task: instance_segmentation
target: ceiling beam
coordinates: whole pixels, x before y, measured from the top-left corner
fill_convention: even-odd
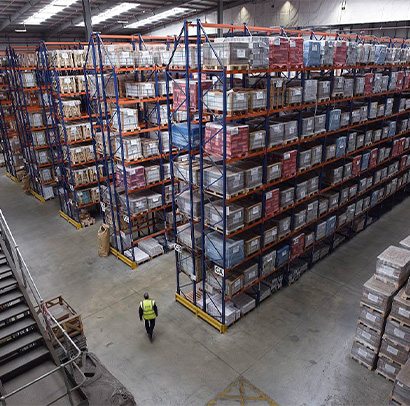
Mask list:
[[[229,9],[247,4],[253,3],[256,1],[254,0],[237,0],[239,1],[229,2],[224,2],[223,9],[225,11]],[[168,21],[166,20],[156,23],[158,24],[153,24],[149,27],[142,29],[142,33],[146,34],[155,29],[159,27],[165,27],[171,24],[175,23],[175,19],[173,19]],[[198,14],[209,13],[216,11],[217,11],[217,6],[213,6],[215,7],[211,7],[206,10],[198,10],[197,12],[189,13],[189,16],[192,17],[198,15]]]
[[[55,36],[53,35],[57,33],[68,29],[71,27],[75,27],[78,24],[84,21],[82,17],[76,17],[76,18],[68,20],[64,24],[55,27],[52,33],[50,33],[50,36]],[[104,3],[91,9],[91,16],[94,16],[99,14],[121,3],[121,1],[108,1]],[[129,1],[131,2],[140,3],[139,1]]]
[[[22,16],[33,7],[41,1],[42,0],[29,0],[24,6],[19,9],[0,25],[0,32],[7,28],[10,24],[15,22],[18,18]]]
[[[143,14],[140,16],[132,19],[128,21],[128,25],[145,19],[149,17],[154,16],[167,11],[171,10],[176,7],[184,7],[190,1],[184,0],[179,0],[177,1],[173,1],[171,5],[169,5],[157,8],[152,9],[152,15],[151,13],[147,13]],[[106,33],[110,33],[118,31],[123,29],[124,28],[123,24],[114,24],[104,32]]]

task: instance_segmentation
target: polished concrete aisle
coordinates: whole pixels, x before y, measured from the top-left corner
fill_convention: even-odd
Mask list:
[[[115,376],[123,382],[134,395],[139,405],[204,405],[241,375],[281,405],[386,405],[392,384],[348,358],[355,331],[362,285],[374,272],[376,256],[390,244],[396,244],[410,233],[410,198],[305,274],[297,283],[276,293],[222,335],[174,301],[175,283],[174,253],[162,256],[133,271],[112,256],[104,260],[97,255],[97,226],[77,231],[58,215],[58,202],[54,200],[43,204],[20,191],[20,186],[9,180],[1,170],[0,175],[0,205],[44,298],[62,295],[82,316],[90,350],[96,353]],[[156,299],[159,309],[154,342],[150,343],[138,318],[138,304],[146,290]]]

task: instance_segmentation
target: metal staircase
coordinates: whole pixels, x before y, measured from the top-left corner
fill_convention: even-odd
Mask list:
[[[17,246],[1,211],[0,212],[0,396],[1,405],[48,405],[56,402],[60,405],[70,405],[79,404],[84,401],[78,390],[81,385],[72,386],[69,376],[73,374],[74,368],[84,376],[75,361],[80,357],[81,352],[64,330],[48,311]],[[58,326],[65,338],[71,345],[74,351],[70,350],[70,355],[60,342],[51,328],[51,324]],[[61,364],[51,344],[52,340],[62,346],[68,361]],[[34,309],[33,302],[42,310],[39,317]]]

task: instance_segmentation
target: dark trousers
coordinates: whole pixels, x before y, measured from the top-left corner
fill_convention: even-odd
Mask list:
[[[150,319],[152,320],[145,320],[145,326],[147,333],[151,338],[152,336],[155,325],[155,319]]]

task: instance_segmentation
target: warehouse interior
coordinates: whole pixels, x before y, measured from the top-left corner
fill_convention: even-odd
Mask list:
[[[410,3],[400,0],[211,0],[171,1],[153,0],[0,0],[0,403],[7,405],[287,405],[410,405],[410,122]]]

